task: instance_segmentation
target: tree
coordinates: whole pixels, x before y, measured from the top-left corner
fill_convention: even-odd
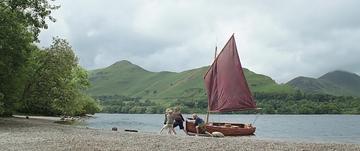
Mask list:
[[[0,70],[0,93],[4,94],[2,99],[3,109],[5,114],[10,114],[14,108],[14,104],[19,99],[18,95],[21,93],[22,87],[23,68],[29,53],[32,51],[32,43],[31,33],[27,32],[26,26],[16,21],[17,19],[15,14],[8,10],[4,10],[4,6],[2,2],[0,5],[0,13]]]
[[[0,102],[0,109],[4,112],[1,114],[11,115],[16,103],[19,102],[22,95],[22,91],[24,87],[25,75],[25,69],[26,63],[30,56],[31,52],[38,48],[32,43],[37,40],[40,29],[47,29],[46,18],[55,21],[50,15],[51,11],[59,7],[57,6],[50,5],[47,0],[2,0],[0,3],[0,72],[0,93],[4,95]]]
[[[52,4],[47,0],[2,0],[0,5],[1,5],[0,9],[10,15],[15,17],[14,21],[23,25],[29,29],[29,31],[33,36],[33,40],[36,41],[39,39],[37,38],[39,34],[41,29],[47,29],[48,27],[46,20],[48,19],[53,22],[57,21],[51,16],[50,15],[52,11],[53,10],[57,9],[61,6],[54,5]],[[54,1],[56,0],[52,0],[50,1]]]
[[[23,94],[23,99],[25,110],[29,113],[46,114],[50,115],[59,114],[70,116],[98,112],[100,108],[97,102],[90,97],[86,96],[83,92],[89,85],[87,72],[78,65],[78,60],[73,51],[70,45],[66,40],[60,39],[54,39],[53,43],[50,47],[35,53],[38,57],[34,57],[36,61],[32,63],[31,69],[29,73],[32,79],[27,81],[26,87]]]
[[[90,97],[86,95],[83,95],[81,99],[86,103],[83,106],[83,112],[81,113],[79,113],[79,115],[90,114],[94,114],[100,112],[102,108],[101,107],[97,101]],[[120,107],[119,111],[121,109]]]
[[[30,108],[29,112],[33,113],[44,114],[54,114],[58,112],[66,112],[55,107],[63,106],[62,110],[66,106],[73,111],[75,107],[76,109],[78,104],[66,104],[66,102],[71,102],[77,95],[74,90],[74,85],[72,79],[74,75],[74,68],[77,68],[77,59],[75,55],[72,51],[68,43],[64,40],[58,39],[54,39],[53,45],[46,49],[39,52],[36,57],[34,57],[37,62],[30,65],[30,71],[28,76],[33,78],[26,81],[26,86],[23,93],[23,97],[24,106],[28,109]]]

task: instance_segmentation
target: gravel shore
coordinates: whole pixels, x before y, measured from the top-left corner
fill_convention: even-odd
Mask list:
[[[235,137],[217,138],[205,137],[183,136],[175,136],[144,133],[134,133],[121,131],[101,130],[82,128],[71,126],[56,124],[51,120],[39,119],[7,118],[0,118],[0,150],[82,150],[86,151],[91,150],[119,150],[123,151],[130,150],[137,150],[141,151],[152,150],[194,150],[198,151],[205,150],[217,150],[221,151],[226,150],[286,150],[298,150],[302,151],[307,150],[311,151],[313,150],[360,151],[360,144],[344,144],[322,143],[299,143],[252,139],[244,137]]]

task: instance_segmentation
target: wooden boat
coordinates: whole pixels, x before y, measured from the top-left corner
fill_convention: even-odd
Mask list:
[[[227,112],[249,110],[257,109],[256,107],[256,103],[251,93],[245,78],[237,50],[234,36],[233,34],[218,56],[215,56],[215,60],[204,77],[204,82],[207,90],[208,100],[208,113],[206,118],[206,122],[205,129],[199,131],[200,134],[205,134],[205,131],[210,133],[215,132],[220,132],[226,136],[236,136],[253,135],[256,129],[252,124],[212,122],[208,122],[209,112]],[[196,134],[196,130],[194,122],[186,120],[186,130],[190,136]]]
[[[207,123],[205,127],[206,131],[210,133],[216,132],[220,132],[226,136],[242,136],[253,135],[256,129],[257,128],[246,124],[234,123],[218,123],[210,122],[212,123]],[[195,124],[191,122],[187,121],[186,122],[186,129],[190,136],[196,133],[196,131]],[[205,132],[204,130],[200,130],[199,133],[201,134],[205,134]]]

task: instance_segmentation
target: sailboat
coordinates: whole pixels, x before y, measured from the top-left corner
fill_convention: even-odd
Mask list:
[[[205,135],[205,131],[211,133],[216,132],[220,132],[226,136],[234,136],[253,135],[256,129],[256,127],[251,124],[235,123],[213,122],[208,122],[208,117],[210,112],[218,112],[218,113],[249,110],[257,110],[256,103],[252,95],[245,78],[238,54],[235,39],[233,34],[222,50],[216,58],[208,70],[204,77],[204,81],[207,92],[208,98],[208,111],[205,128],[199,132]],[[186,130],[190,136],[191,135],[196,134],[196,130],[194,122],[186,120]]]

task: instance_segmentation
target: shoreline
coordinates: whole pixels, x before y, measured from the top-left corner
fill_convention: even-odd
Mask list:
[[[41,118],[32,118],[28,119],[15,117],[9,118],[0,118],[0,150],[360,150],[360,144],[325,143],[294,142],[262,139],[256,139],[245,137],[227,137],[223,138],[199,137],[180,135],[175,136],[162,134],[150,133],[136,133],[120,131],[115,131],[100,129],[96,129],[66,125],[57,124],[52,120]]]
[[[52,116],[34,116],[30,115],[29,117],[28,115],[29,119],[38,119],[50,121],[57,121],[61,119],[60,117]],[[20,118],[25,119],[26,117],[26,115],[13,115],[12,117],[16,118]]]

